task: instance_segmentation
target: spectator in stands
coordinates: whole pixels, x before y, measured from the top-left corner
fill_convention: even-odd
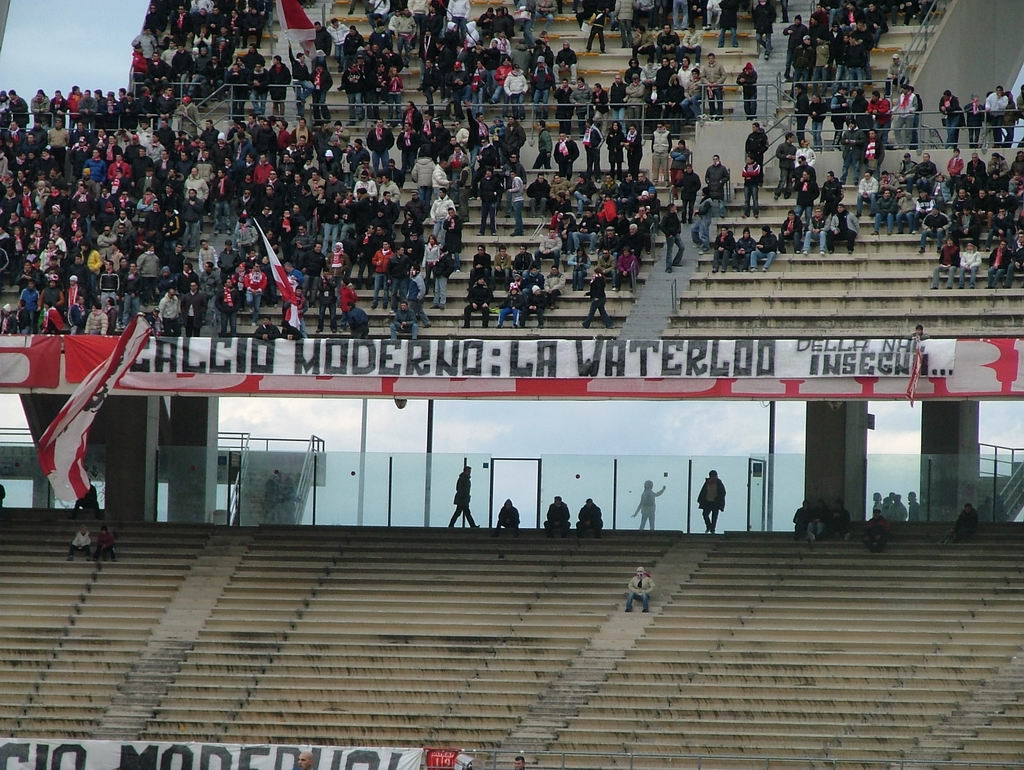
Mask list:
[[[453,502],[456,507],[448,526],[453,528],[461,515],[464,523],[468,523],[471,528],[478,528],[470,511],[471,489],[471,467],[466,465],[458,477]]]
[[[589,328],[593,320],[595,314],[599,313],[606,328],[611,328],[613,324],[605,309],[606,299],[606,282],[603,269],[596,267],[589,288],[585,294],[590,297],[590,306],[587,317],[582,323],[583,328]]]
[[[813,510],[809,500],[804,500],[801,506],[796,511],[793,518],[794,530],[794,540],[805,540],[808,536],[808,529],[813,517]]]
[[[642,532],[646,524],[652,532],[655,528],[656,510],[656,498],[660,496],[664,493],[666,488],[664,485],[659,491],[655,492],[653,488],[655,484],[650,480],[644,481],[644,487],[639,500],[638,505],[632,516],[633,517],[640,515],[641,519],[639,528]]]
[[[492,533],[492,537],[498,537],[502,528],[511,529],[514,537],[518,537],[519,533],[520,517],[518,509],[513,505],[511,499],[507,499],[498,513],[496,524]]]
[[[73,521],[77,516],[78,510],[95,513],[99,512],[98,492],[94,484],[90,483],[89,488],[85,495],[77,500],[70,517]]]
[[[971,503],[965,503],[954,525],[942,540],[943,543],[957,543],[964,542],[973,537],[977,530],[979,525],[979,518],[978,513]]]
[[[879,553],[883,551],[886,545],[891,532],[891,526],[889,522],[883,515],[881,509],[875,508],[871,519],[866,523],[864,531],[863,540],[869,551],[873,553]]]
[[[758,240],[756,241],[754,250],[750,253],[749,262],[749,270],[756,270],[757,266],[763,262],[761,269],[764,273],[770,268],[777,256],[778,252],[778,239],[773,233],[770,226],[766,225],[761,228],[761,234]]]
[[[555,496],[547,511],[544,526],[547,538],[553,538],[557,532],[563,538],[567,538],[571,527],[571,518],[569,509],[560,496]]]
[[[948,236],[939,254],[939,261],[932,274],[931,289],[937,289],[941,278],[946,278],[946,289],[952,289],[955,281],[960,260],[960,249],[952,239]]]
[[[493,293],[484,277],[480,277],[469,288],[467,296],[468,301],[464,311],[464,328],[469,328],[471,316],[475,313],[480,313],[483,328],[488,328],[490,317],[490,306],[493,301]]]
[[[853,254],[856,240],[859,230],[859,218],[847,210],[844,203],[839,203],[836,212],[830,216],[827,226],[829,254],[833,253],[837,242],[845,242],[848,254]]]
[[[646,613],[649,612],[650,596],[656,586],[651,575],[644,567],[640,566],[636,570],[629,582],[627,586],[627,595],[625,608],[625,612],[632,612],[632,605],[635,600],[640,600],[642,605],[642,611]]]
[[[77,553],[82,552],[88,560],[92,554],[92,537],[87,527],[83,524],[74,536],[69,546],[67,560],[72,561]]]
[[[718,515],[725,510],[726,492],[725,486],[718,476],[717,471],[711,469],[698,494],[697,503],[701,509],[706,526],[706,534],[714,534],[716,530]]]
[[[993,249],[988,258],[988,289],[999,288],[1000,283],[1006,288],[1012,288],[1014,273],[1012,254],[1005,240],[1000,240],[998,245]]]
[[[117,556],[115,546],[116,539],[113,533],[109,531],[108,526],[104,525],[101,527],[96,540],[96,545],[93,557],[94,561],[99,561],[104,557],[108,560],[113,561],[117,561]]]
[[[595,504],[591,498],[587,498],[584,505],[580,509],[576,526],[578,538],[582,539],[588,532],[592,533],[595,538],[600,538],[603,527],[602,514],[601,509]]]
[[[401,299],[397,307],[393,312],[393,318],[390,324],[390,336],[391,340],[397,340],[399,334],[408,334],[412,340],[418,339],[418,332],[419,326],[416,313],[411,308],[407,299]]]

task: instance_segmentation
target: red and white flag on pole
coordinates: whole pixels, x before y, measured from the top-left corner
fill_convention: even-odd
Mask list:
[[[285,37],[296,46],[304,48],[308,52],[312,52],[315,35],[315,28],[307,13],[298,0],[276,0],[278,22]]]
[[[271,267],[271,272],[279,293],[286,306],[284,314],[285,321],[295,329],[299,329],[300,315],[298,307],[300,303],[290,277],[284,268],[266,235],[256,220],[253,221],[262,238],[264,246],[267,252]]]
[[[923,366],[923,354],[922,345],[919,340],[915,346],[914,356],[907,389],[906,394],[911,406],[913,406]]]
[[[89,432],[95,417],[110,391],[135,361],[151,337],[151,326],[138,314],[131,321],[119,338],[115,347],[108,359],[94,369],[78,386],[40,439],[38,453],[41,469],[48,478],[58,499],[72,503],[84,496],[89,491],[90,483],[84,464]]]

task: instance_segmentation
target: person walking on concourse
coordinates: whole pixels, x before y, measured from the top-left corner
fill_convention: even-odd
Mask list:
[[[454,528],[460,515],[461,515],[466,523],[473,529],[478,527],[473,518],[469,508],[471,496],[471,468],[466,465],[457,480],[455,496],[453,501],[456,507],[448,526]]]

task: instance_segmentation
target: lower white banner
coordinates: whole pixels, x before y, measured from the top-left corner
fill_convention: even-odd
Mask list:
[[[33,740],[7,738],[0,740],[0,770],[295,770],[300,752],[309,751],[313,756],[312,770],[420,770],[424,750],[420,748],[385,748],[281,745],[273,744],[245,744],[144,742]]]

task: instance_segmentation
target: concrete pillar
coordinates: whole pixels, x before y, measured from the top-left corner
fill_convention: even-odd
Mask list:
[[[202,523],[209,522],[216,507],[218,444],[218,402],[217,398],[173,396],[170,400],[168,430],[161,442],[161,477],[168,481],[168,521]]]
[[[862,401],[841,402],[808,402],[806,406],[805,481],[804,497],[813,503],[820,497],[830,504],[837,498],[841,498],[854,521],[863,520],[865,511],[866,478],[867,402]]]
[[[97,424],[102,420],[106,443],[105,474],[105,507],[111,518],[122,520],[155,521],[156,475],[156,455],[159,419],[159,397],[129,396],[109,396],[98,415]]]
[[[37,445],[41,437],[67,400],[67,396],[46,394],[21,394],[20,398],[27,425],[34,440]],[[36,463],[32,480],[32,508],[48,508],[52,506],[51,488],[49,482]]]
[[[921,515],[927,520],[942,521],[955,519],[965,502],[972,502],[986,519],[991,516],[993,492],[990,485],[981,485],[979,477],[979,401],[926,401],[921,403]]]

